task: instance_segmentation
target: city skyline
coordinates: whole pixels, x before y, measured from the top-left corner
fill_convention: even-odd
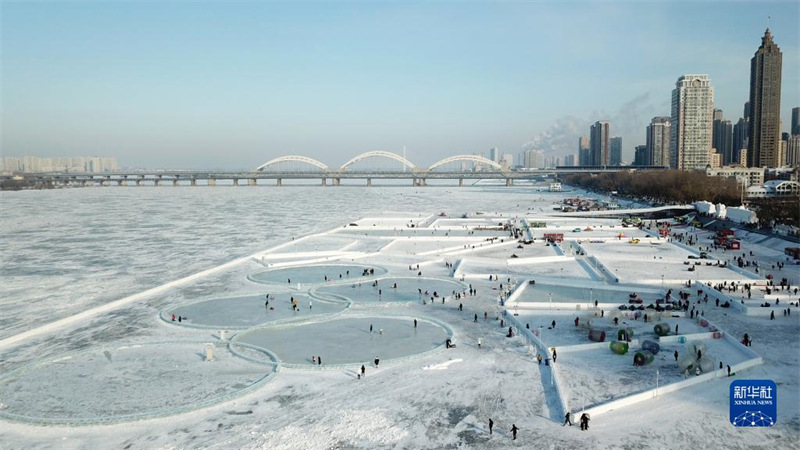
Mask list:
[[[688,17],[683,4],[643,3],[401,4],[232,4],[24,4],[11,2],[3,5],[3,125],[2,156],[68,156],[78,154],[101,154],[116,158],[124,166],[249,168],[279,155],[302,154],[332,163],[368,150],[408,151],[408,157],[425,164],[449,155],[482,152],[496,146],[502,153],[516,155],[527,142],[533,142],[550,157],[577,153],[576,142],[596,120],[609,120],[614,134],[623,138],[622,161],[632,162],[634,146],[646,143],[646,127],[654,116],[668,116],[674,79],[685,73],[709,73],[715,89],[715,108],[723,109],[732,122],[749,95],[749,64],[771,15],[771,30],[784,55],[781,121],[788,132],[792,108],[800,103],[797,53],[800,41],[793,31],[800,7],[794,3],[697,3]],[[609,19],[601,23],[593,19],[600,13]],[[635,27],[645,20],[651,27]]]

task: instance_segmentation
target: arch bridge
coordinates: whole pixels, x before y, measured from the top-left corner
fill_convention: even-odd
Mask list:
[[[464,180],[476,180],[485,179],[504,180],[507,186],[512,186],[514,180],[530,180],[569,174],[592,174],[623,171],[658,171],[668,169],[662,166],[634,167],[583,166],[536,170],[506,170],[499,164],[482,156],[462,154],[448,157],[438,161],[426,168],[419,167],[404,157],[389,151],[376,150],[359,154],[337,168],[310,157],[299,155],[286,155],[271,159],[249,171],[197,171],[193,170],[177,171],[164,170],[103,173],[63,173],[59,172],[37,173],[18,173],[0,176],[0,181],[20,183],[35,186],[83,186],[92,185],[107,186],[111,185],[126,186],[171,186],[226,185],[238,186],[242,180],[248,185],[255,186],[266,180],[272,180],[280,187],[284,179],[321,180],[322,186],[326,186],[329,179],[335,185],[339,185],[342,179],[364,179],[370,187],[373,179],[411,180],[413,186],[425,186],[428,179],[441,179],[458,180],[459,186],[463,185]],[[356,163],[373,158],[381,158],[403,164],[401,169],[357,169]],[[444,166],[456,162],[473,162],[472,170],[440,170]],[[286,164],[297,163],[293,170],[285,169]]]

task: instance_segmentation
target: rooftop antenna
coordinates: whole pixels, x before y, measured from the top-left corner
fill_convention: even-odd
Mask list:
[[[771,17],[772,16],[768,15],[767,22],[767,29],[769,29],[770,25]]]

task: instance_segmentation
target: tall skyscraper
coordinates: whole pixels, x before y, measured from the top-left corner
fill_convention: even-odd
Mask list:
[[[729,164],[736,164],[741,160],[740,156],[741,150],[745,149],[746,150],[748,146],[749,121],[745,118],[740,118],[738,122],[733,127],[732,155]]]
[[[714,91],[708,75],[683,75],[676,81],[676,87],[672,93],[672,105],[670,151],[670,167],[681,170],[704,169],[709,163],[712,141],[712,126]]]
[[[499,163],[501,158],[499,149],[495,147],[490,149],[489,154],[490,155],[489,159],[497,163]]]
[[[733,126],[729,120],[724,120],[723,113],[721,109],[714,109],[714,116],[712,138],[712,148],[716,149],[716,153],[720,154],[722,163],[726,165],[731,163],[734,160],[732,151],[733,147]]]
[[[782,53],[774,41],[768,28],[762,38],[762,43],[751,60],[750,101],[750,121],[748,147],[748,167],[775,167],[779,164],[780,138],[780,107],[781,85]]]
[[[635,147],[635,153],[633,165],[636,166],[648,166],[652,164],[649,160],[649,154],[646,145],[640,145]]]
[[[788,142],[787,149],[786,163],[789,165],[795,166],[800,164],[800,134],[795,134],[790,137]]]
[[[794,107],[792,110],[792,117],[790,133],[791,135],[795,135],[800,134],[800,107]]]
[[[599,121],[590,127],[590,143],[591,165],[600,166],[606,166],[610,165],[610,139],[609,134],[610,122],[606,121]]]
[[[609,164],[612,166],[617,166],[621,165],[622,160],[621,156],[622,146],[622,137],[613,137],[609,139],[610,151]]]
[[[564,165],[567,166],[576,166],[577,160],[576,155],[574,154],[568,154],[567,156],[566,154]]]
[[[670,166],[670,152],[671,126],[670,117],[655,117],[651,120],[651,124],[647,126],[646,146],[648,155],[647,157],[648,165],[661,166]]]
[[[578,159],[579,165],[583,166],[587,166],[592,164],[590,151],[589,140],[588,136],[582,136],[579,138],[578,155]]]

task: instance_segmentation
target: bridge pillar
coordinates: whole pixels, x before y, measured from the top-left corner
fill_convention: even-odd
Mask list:
[[[239,184],[239,180],[237,178],[233,178],[233,186],[238,186]]]
[[[109,183],[110,182],[106,180],[102,180],[100,183],[101,186],[107,186]],[[118,187],[119,186],[123,186],[123,183],[126,183],[122,180],[117,180]]]
[[[334,178],[333,181],[333,185],[335,186],[339,186],[340,184],[340,178]]]
[[[175,178],[172,182],[173,187],[175,187],[179,186],[178,180],[176,179]]]
[[[321,181],[321,185],[322,187],[326,187],[327,185],[326,178],[322,178]]]
[[[161,179],[155,179],[154,182],[154,186],[157,187],[161,186]]]
[[[210,186],[216,186],[216,179],[215,179],[212,178],[207,180],[207,185]]]
[[[138,179],[135,181],[136,185],[137,186],[142,186],[142,180]]]
[[[463,187],[463,180],[464,182],[463,178],[459,178],[459,182],[458,186],[461,187]]]
[[[190,184],[192,186],[197,186],[197,180],[194,178],[192,178]]]
[[[506,184],[504,185],[509,186],[513,186],[513,179],[509,178],[506,179]]]
[[[257,180],[255,179],[248,179],[248,186],[256,186],[257,184]]]
[[[282,187],[282,180],[283,179],[279,178],[277,180],[277,185],[278,187]]]
[[[367,178],[367,182],[366,186],[371,188],[372,184],[371,178]]]

